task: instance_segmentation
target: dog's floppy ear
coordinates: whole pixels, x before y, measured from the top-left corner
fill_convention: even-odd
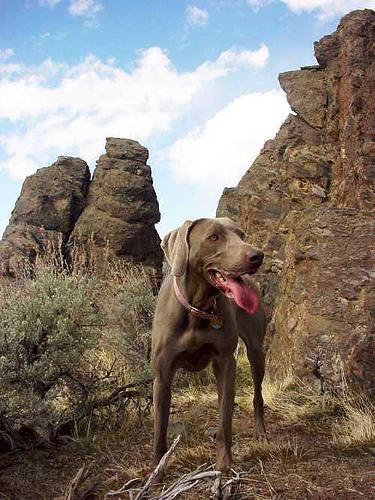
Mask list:
[[[181,276],[186,273],[187,266],[189,255],[189,249],[188,236],[194,222],[189,220],[187,220],[183,225],[167,234],[163,239],[161,243],[161,247],[168,263],[171,267],[171,274],[174,276]]]

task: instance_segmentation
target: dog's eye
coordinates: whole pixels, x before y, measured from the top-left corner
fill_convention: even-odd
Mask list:
[[[212,241],[216,241],[220,238],[215,234],[212,235],[208,238]]]

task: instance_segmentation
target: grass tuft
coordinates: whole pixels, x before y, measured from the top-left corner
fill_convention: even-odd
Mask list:
[[[351,446],[375,443],[375,405],[369,398],[363,395],[359,399],[350,394],[340,398],[341,413],[344,415],[334,423],[332,427],[333,443],[339,446]]]

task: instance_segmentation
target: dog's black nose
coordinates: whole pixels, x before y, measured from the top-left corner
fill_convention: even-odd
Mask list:
[[[261,251],[257,250],[253,250],[247,253],[248,260],[251,266],[259,266],[262,264],[264,256],[264,253]]]

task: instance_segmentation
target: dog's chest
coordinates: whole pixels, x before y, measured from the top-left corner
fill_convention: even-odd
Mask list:
[[[218,354],[218,352],[214,344],[206,343],[198,347],[190,346],[190,349],[187,349],[180,353],[179,357],[178,362],[179,367],[183,368],[189,371],[199,371],[205,368],[212,359],[212,358]]]
[[[190,371],[196,371],[201,370],[216,356],[226,356],[234,352],[236,347],[238,338],[236,334],[233,330],[224,328],[216,329],[212,328],[207,321],[200,321],[186,327],[180,338],[180,345],[181,353],[179,357],[179,366],[185,368]]]

